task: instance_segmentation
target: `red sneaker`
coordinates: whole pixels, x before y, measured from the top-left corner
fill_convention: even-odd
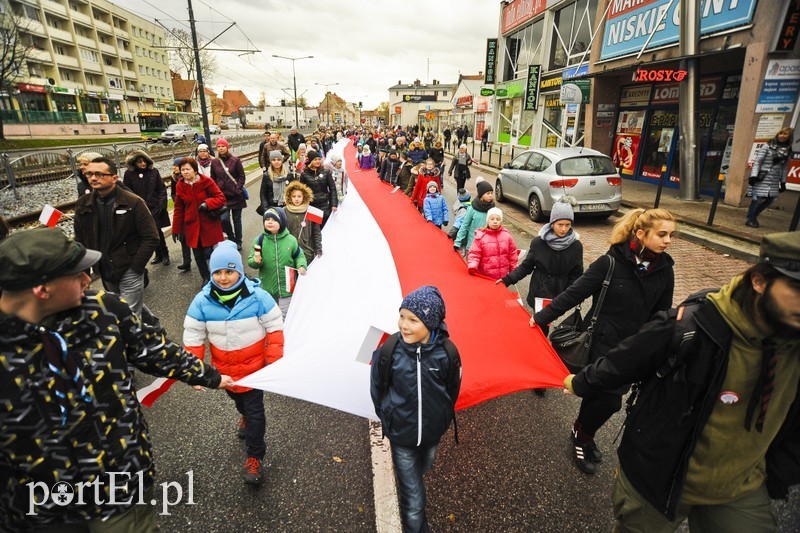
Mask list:
[[[261,462],[259,459],[249,456],[244,465],[243,470],[244,479],[245,483],[255,485],[260,485],[262,478],[262,467]]]

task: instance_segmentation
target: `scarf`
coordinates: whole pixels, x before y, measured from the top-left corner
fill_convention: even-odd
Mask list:
[[[661,255],[648,249],[640,243],[638,239],[634,237],[629,242],[629,248],[633,255],[632,259],[636,266],[636,272],[641,276],[652,271]]]
[[[284,209],[292,213],[303,213],[307,212],[309,204],[308,203],[304,203],[299,206],[295,206],[291,204],[285,204]]]
[[[467,165],[468,163],[469,155],[465,152],[463,153],[459,151],[456,155],[457,159],[459,165]]]
[[[268,173],[270,178],[273,183],[282,183],[288,179],[288,172],[285,172],[285,167],[281,167],[281,174],[277,176],[272,165],[270,165],[268,169]]]
[[[782,165],[788,160],[791,148],[791,143],[781,143],[773,139],[768,144],[769,149],[773,150],[773,165]]]
[[[562,237],[560,237],[553,231],[550,223],[546,223],[540,230],[539,235],[546,244],[552,249],[556,251],[560,251],[565,249],[572,245],[572,243],[579,239],[578,233],[572,228]]]
[[[477,198],[472,201],[471,205],[474,210],[481,212],[486,212],[493,207],[495,207],[494,200],[488,203],[484,202],[479,198]]]
[[[245,283],[240,283],[238,286],[227,289],[222,289],[212,284],[210,293],[212,298],[219,303],[231,309],[240,298],[245,298],[251,294]]]

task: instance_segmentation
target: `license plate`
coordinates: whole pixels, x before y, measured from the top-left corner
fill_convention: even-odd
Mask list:
[[[584,204],[580,206],[580,211],[609,211],[611,207],[607,204]]]

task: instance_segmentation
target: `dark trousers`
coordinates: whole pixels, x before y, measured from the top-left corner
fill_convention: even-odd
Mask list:
[[[237,393],[226,391],[230,398],[234,400],[237,411],[244,417],[246,422],[245,431],[245,442],[248,457],[253,457],[261,461],[264,457],[266,449],[265,439],[266,421],[263,396],[263,391],[254,389],[246,392]]]
[[[771,205],[778,197],[757,197],[754,195],[748,210],[747,220],[755,221],[759,215]]]
[[[238,245],[242,245],[242,209],[230,209],[229,216],[222,220],[222,227],[229,240],[233,241]]]
[[[610,418],[615,413],[621,409],[622,401],[622,396],[618,394],[608,393],[601,393],[582,400],[577,420],[581,427],[585,435],[593,437],[597,430],[605,424]]]
[[[200,274],[203,280],[206,281],[210,280],[210,272],[208,263],[213,247],[201,247],[197,248],[193,248],[192,251]]]
[[[158,227],[159,244],[156,249],[156,257],[165,258],[169,256],[167,245],[162,229]]]
[[[455,176],[456,185],[456,189],[457,191],[463,188],[465,188],[466,179],[466,175],[457,172]]]
[[[181,248],[183,264],[187,265],[191,265],[191,254],[192,256],[191,248],[186,244],[185,240],[182,235],[180,240]]]

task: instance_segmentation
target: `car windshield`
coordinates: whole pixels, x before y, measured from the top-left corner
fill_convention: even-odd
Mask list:
[[[557,166],[557,173],[562,176],[588,176],[608,174],[614,174],[616,171],[610,158],[606,156],[582,156],[567,159],[560,161]]]
[[[168,130],[173,131],[180,130],[184,129],[184,126],[180,124],[173,124],[168,127]]]

